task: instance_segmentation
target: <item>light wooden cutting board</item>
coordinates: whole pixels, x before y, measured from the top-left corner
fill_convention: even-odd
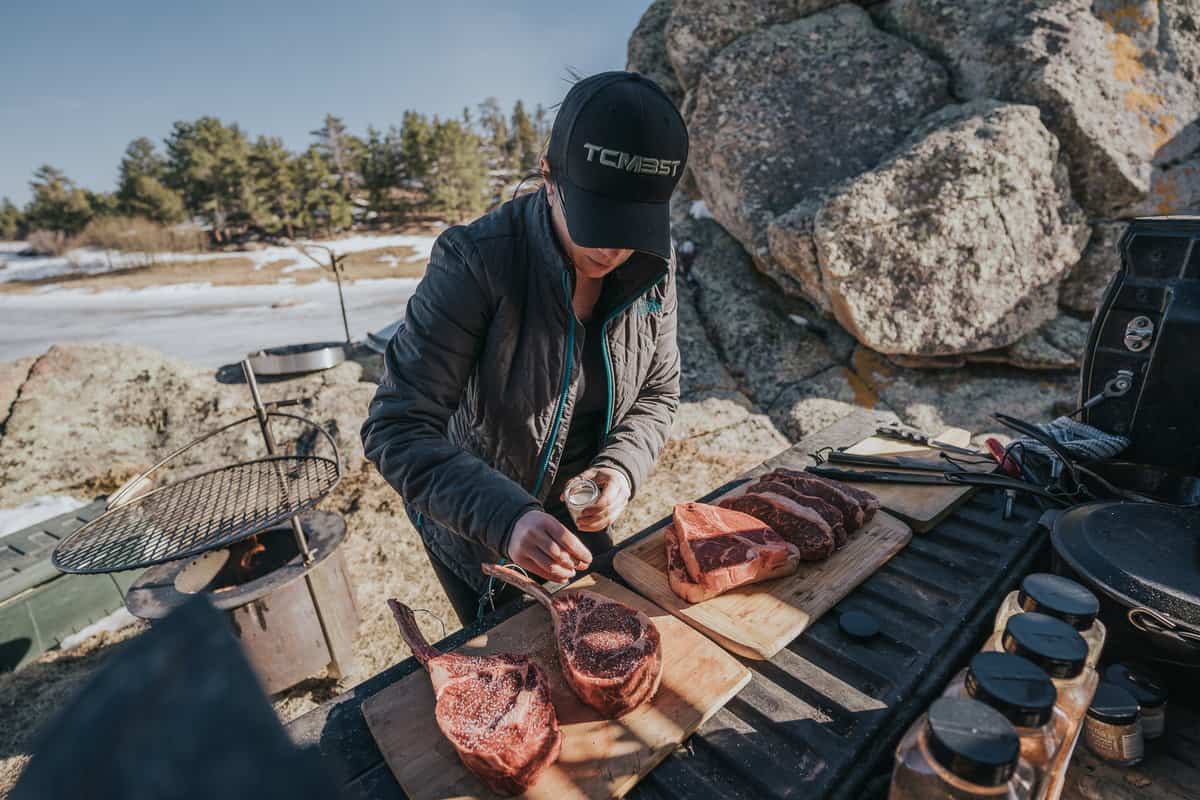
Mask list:
[[[588,575],[566,588],[589,588],[647,613],[661,634],[663,669],[660,688],[650,703],[618,720],[605,719],[580,701],[564,681],[557,660],[549,614],[536,604],[465,644],[458,652],[473,654],[511,652],[528,654],[543,666],[551,682],[552,698],[563,734],[561,756],[522,797],[564,800],[571,798],[619,798],[750,681],[750,673],[738,661],[692,628],[629,590],[601,576]],[[364,701],[362,711],[387,764],[409,798],[416,800],[495,797],[460,761],[455,750],[437,727],[434,715],[435,697],[427,673],[422,668]]]
[[[845,546],[822,562],[802,562],[795,574],[773,580],[742,586],[695,605],[681,599],[670,588],[666,572],[665,538],[668,525],[615,554],[614,569],[639,592],[735,653],[754,659],[770,659],[912,539],[910,527],[882,510],[866,526],[851,534]]]
[[[970,497],[976,487],[872,483],[847,481],[853,485],[870,492],[879,498],[882,507],[901,519],[917,532],[930,530]],[[912,443],[872,436],[845,450],[850,453],[865,455],[900,456],[918,458],[937,464],[942,461],[937,450]],[[970,447],[971,432],[958,428],[949,428],[933,438],[944,443],[962,447]],[[834,464],[837,468],[855,471],[888,470],[888,467],[858,467],[850,465]],[[996,464],[991,463],[980,467],[967,467],[984,472],[992,472]]]

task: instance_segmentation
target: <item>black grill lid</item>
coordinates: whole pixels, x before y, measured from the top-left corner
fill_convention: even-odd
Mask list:
[[[1079,583],[1064,577],[1046,573],[1032,573],[1022,581],[1018,596],[1019,603],[1024,610],[1044,613],[1062,620],[1078,630],[1086,630],[1092,625],[1099,611],[1099,603],[1096,596]]]
[[[999,711],[1014,725],[1021,727],[1039,727],[1051,719],[1057,696],[1057,689],[1043,670],[1027,659],[1007,653],[984,652],[972,657],[965,679],[966,690],[971,697]]]
[[[1192,625],[1200,625],[1200,511],[1161,504],[1112,502],[1083,505],[1066,511],[1055,524],[1052,540],[1054,549],[1073,571],[1127,608],[1146,607]]]
[[[943,766],[959,777],[978,785],[991,786],[1002,784],[1010,778],[1017,764],[1019,752],[1019,739],[1014,727],[998,712],[977,701],[963,698],[940,698],[930,706],[927,719],[929,748],[935,759]]]
[[[1002,638],[1003,651],[1027,658],[1041,668],[1052,678],[1072,679],[1083,671],[1088,651],[1087,644],[1075,629],[1060,620],[1035,612],[1029,612],[1014,615],[1008,620]]]

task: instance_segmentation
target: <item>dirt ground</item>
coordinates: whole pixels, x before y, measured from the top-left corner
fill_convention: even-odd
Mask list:
[[[39,291],[49,284],[74,289],[85,289],[97,292],[116,289],[139,289],[200,282],[208,282],[215,286],[272,285],[285,278],[294,279],[296,286],[333,279],[329,268],[300,269],[285,273],[284,269],[295,262],[286,259],[266,263],[259,269],[254,269],[250,258],[229,254],[204,261],[168,261],[100,274],[58,276],[37,281],[14,281],[0,284],[0,294],[20,294]],[[424,274],[425,260],[411,260],[416,252],[411,248],[402,246],[381,248],[350,253],[343,262],[345,279],[351,280],[389,278],[419,278]]]

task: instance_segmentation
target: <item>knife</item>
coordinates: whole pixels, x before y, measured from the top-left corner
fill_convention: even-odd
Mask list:
[[[934,439],[918,430],[893,426],[882,426],[876,429],[876,435],[880,437],[904,441],[944,451],[963,455],[980,456],[988,455],[977,450],[960,447]]]

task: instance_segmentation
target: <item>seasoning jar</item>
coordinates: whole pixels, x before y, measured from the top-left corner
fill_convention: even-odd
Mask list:
[[[1095,594],[1079,583],[1064,577],[1047,573],[1034,573],[1025,577],[1019,589],[1010,593],[1001,605],[995,618],[994,633],[997,637],[1001,635],[1009,618],[1016,614],[1028,612],[1043,613],[1066,622],[1078,631],[1088,646],[1087,666],[1095,669],[1101,654],[1106,635],[1106,629],[1103,623],[1097,619],[1099,604]]]
[[[1056,708],[1060,709],[1068,720],[1063,742],[1056,753],[1039,797],[1056,798],[1061,794],[1068,763],[1078,740],[1084,717],[1093,697],[1099,677],[1095,670],[1087,667],[1088,647],[1078,632],[1064,621],[1036,612],[1026,612],[1010,616],[995,649],[1024,657],[1046,672],[1057,690]]]
[[[1034,797],[1046,783],[1056,755],[1064,742],[1070,723],[1064,712],[1056,707],[1057,691],[1051,680],[1042,669],[1027,659],[1007,653],[983,652],[973,657],[969,665],[950,682],[943,695],[949,697],[966,697],[980,701],[1001,713],[1013,726],[1019,737],[1021,760],[1029,765],[1034,773]]]
[[[587,508],[594,504],[599,498],[601,493],[599,487],[593,480],[577,476],[569,481],[564,488],[565,505],[573,521],[578,525],[579,515]]]
[[[1117,685],[1129,692],[1135,699],[1139,707],[1144,740],[1153,740],[1163,735],[1165,728],[1165,716],[1168,693],[1166,688],[1155,675],[1144,667],[1119,664],[1111,664],[1104,672],[1104,680]]]
[[[1142,760],[1144,752],[1143,729],[1138,703],[1133,694],[1122,687],[1103,680],[1097,689],[1085,721],[1084,736],[1086,746],[1102,760],[1123,767],[1133,766]]]
[[[1020,761],[1018,736],[1010,723],[998,712],[975,700],[943,697],[937,700],[908,730],[897,747],[891,784],[888,796],[889,800],[967,800],[971,798],[996,798],[1004,800],[1025,800],[1032,797],[1032,770]]]

